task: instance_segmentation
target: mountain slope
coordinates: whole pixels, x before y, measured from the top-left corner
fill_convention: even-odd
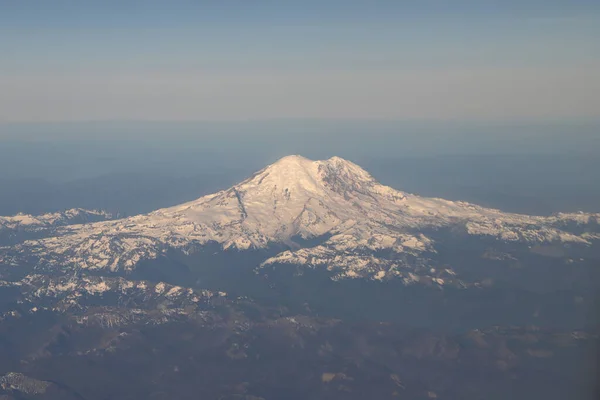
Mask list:
[[[368,173],[353,163],[337,157],[322,161],[312,161],[300,156],[288,156],[265,168],[246,180],[226,190],[177,206],[130,218],[57,228],[51,237],[26,241],[16,246],[0,249],[0,262],[17,263],[20,258],[34,256],[42,265],[67,266],[71,265],[86,269],[133,270],[141,260],[154,259],[174,247],[188,253],[205,244],[217,242],[226,250],[266,249],[275,244],[287,246],[288,250],[264,261],[263,265],[284,263],[322,266],[338,272],[337,278],[366,276],[378,279],[393,276],[403,277],[408,282],[415,280],[413,268],[417,265],[427,269],[427,256],[436,252],[436,243],[427,233],[433,230],[449,228],[458,229],[471,236],[486,237],[502,242],[511,242],[528,244],[553,243],[589,246],[600,238],[600,214],[563,214],[547,217],[511,214],[470,204],[408,194],[380,184]],[[438,282],[451,281],[456,274],[450,269],[446,269]],[[305,246],[306,239],[320,238],[317,245]],[[381,251],[396,257],[380,256]]]

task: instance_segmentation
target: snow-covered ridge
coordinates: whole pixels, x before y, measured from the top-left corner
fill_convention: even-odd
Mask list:
[[[0,231],[6,229],[16,229],[31,230],[69,225],[72,224],[80,224],[86,222],[96,222],[100,220],[105,220],[114,218],[112,214],[101,210],[87,210],[79,208],[74,208],[60,212],[48,213],[36,216],[28,214],[20,213],[13,216],[4,217],[0,216]]]
[[[162,282],[154,282],[139,280],[130,280],[120,277],[113,277],[65,275],[54,276],[39,274],[30,274],[17,281],[0,281],[0,287],[18,287],[22,295],[20,300],[32,304],[46,304],[56,311],[63,311],[71,309],[87,309],[87,300],[95,297],[108,299],[108,303],[114,306],[120,306],[133,305],[144,308],[154,308],[161,304],[171,307],[184,307],[188,305],[205,305],[210,302],[210,298],[225,297],[227,293],[187,288]]]
[[[132,270],[141,260],[157,258],[170,247],[188,251],[209,242],[217,242],[225,249],[265,248],[277,243],[288,245],[290,249],[264,262],[262,266],[283,263],[319,265],[338,272],[340,277],[368,276],[377,279],[392,275],[407,278],[409,273],[390,273],[407,267],[369,254],[383,249],[414,256],[436,252],[435,243],[424,231],[459,225],[467,234],[488,236],[499,240],[531,243],[566,242],[588,245],[600,238],[598,226],[600,214],[562,214],[546,217],[511,214],[466,203],[423,197],[399,191],[380,184],[367,172],[355,164],[337,157],[315,162],[300,156],[287,156],[263,169],[244,181],[228,189],[176,206],[129,218],[81,225],[71,225],[58,228],[53,237],[28,241],[9,249],[0,250],[0,261],[15,263],[14,254],[36,255],[44,265],[73,265],[88,269]],[[317,246],[304,248],[297,238],[310,238],[327,237]]]

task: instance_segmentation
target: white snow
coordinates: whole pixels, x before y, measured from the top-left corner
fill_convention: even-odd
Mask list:
[[[95,210],[86,210],[78,208],[74,208],[61,212],[49,213],[36,216],[20,213],[10,217],[0,217],[0,231],[4,229],[14,229],[21,228],[27,230],[33,230],[68,225],[77,218],[84,219],[94,218],[99,219],[108,219],[113,218],[111,214],[103,211]]]
[[[125,219],[59,227],[51,237],[24,242],[7,250],[39,255],[44,263],[60,265],[70,264],[89,269],[132,270],[143,260],[158,258],[168,247],[183,249],[186,253],[190,248],[212,241],[220,243],[224,249],[264,248],[273,243],[287,244],[291,248],[263,262],[263,266],[277,263],[319,266],[337,271],[340,277],[369,276],[379,280],[397,266],[387,260],[365,255],[365,249],[374,252],[383,250],[414,255],[435,252],[435,243],[420,231],[461,225],[468,234],[488,236],[504,241],[520,241],[528,243],[563,242],[586,244],[598,239],[599,233],[578,234],[567,230],[566,224],[585,224],[600,221],[600,214],[562,214],[546,217],[511,214],[466,203],[416,196],[380,184],[367,172],[355,164],[338,157],[320,161],[313,161],[300,156],[287,156],[263,169],[244,181],[230,188],[184,204]],[[50,221],[53,217],[18,216],[0,219],[0,226],[31,223],[40,219]],[[327,234],[331,236],[318,245],[306,248],[293,243],[296,237],[313,238]],[[408,283],[419,279],[405,273],[396,271],[391,275],[400,276]],[[164,291],[157,284],[156,293]],[[0,260],[4,252],[0,247]]]
[[[106,282],[102,281],[101,282],[88,284],[84,288],[88,293],[93,294],[100,294],[110,290],[110,288],[107,284]]]

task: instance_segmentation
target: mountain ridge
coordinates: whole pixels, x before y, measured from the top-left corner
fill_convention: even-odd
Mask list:
[[[456,227],[471,236],[486,237],[499,241],[523,243],[533,245],[543,243],[566,243],[587,246],[600,239],[600,214],[560,214],[544,217],[507,213],[464,202],[423,197],[403,192],[381,184],[358,165],[338,157],[315,161],[295,155],[282,158],[228,189],[179,205],[128,218],[86,224],[57,227],[50,237],[25,241],[11,248],[0,248],[0,262],[18,263],[20,257],[34,255],[41,264],[58,267],[73,266],[90,270],[100,269],[132,271],[143,260],[156,259],[170,249],[178,249],[186,253],[193,253],[197,247],[213,242],[219,243],[224,250],[267,249],[276,242],[291,248],[265,260],[260,265],[291,264],[319,266],[333,272],[335,279],[365,277],[378,280],[399,277],[408,284],[419,280],[414,265],[402,258],[419,257],[419,265],[427,266],[429,255],[436,253],[436,243],[426,231]],[[442,276],[436,276],[436,282],[442,285],[455,279],[455,273],[450,266]],[[304,239],[325,238],[316,245],[291,245],[295,236]],[[391,252],[395,257],[377,256],[382,251]]]

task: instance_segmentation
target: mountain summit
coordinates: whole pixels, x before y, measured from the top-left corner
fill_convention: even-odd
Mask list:
[[[235,227],[236,233],[225,243],[225,247],[234,246],[238,248],[259,247],[267,246],[269,242],[285,242],[294,236],[298,235],[304,238],[323,235],[344,221],[357,219],[355,214],[361,209],[361,205],[371,207],[376,200],[373,196],[386,191],[368,173],[355,164],[337,157],[322,161],[313,161],[300,156],[287,156],[263,169],[248,179],[229,189],[183,205],[155,212],[154,216],[188,220],[196,224],[206,224],[226,235],[225,231]],[[396,194],[396,198],[401,198],[402,194]]]
[[[598,226],[599,214],[562,214],[546,217],[511,214],[466,203],[416,196],[380,184],[371,175],[356,164],[338,157],[317,161],[294,155],[285,157],[259,171],[244,181],[230,188],[187,203],[130,218],[57,228],[52,237],[27,241],[11,249],[0,249],[0,262],[16,262],[14,258],[35,255],[40,264],[60,266],[70,265],[91,269],[133,270],[141,260],[158,258],[170,249],[179,249],[187,254],[208,243],[219,243],[224,250],[233,249],[242,250],[287,246],[288,250],[264,261],[262,265],[289,263],[323,267],[338,272],[337,278],[367,276],[379,279],[396,276],[409,281],[414,280],[415,271],[407,257],[423,259],[436,252],[436,243],[428,232],[449,228],[474,236],[482,236],[502,241],[532,243],[568,242],[587,245],[600,237],[595,230],[581,229],[582,226]],[[307,242],[318,243],[305,248]],[[426,266],[426,260],[418,263]],[[319,239],[309,241],[299,239]]]
[[[376,183],[370,174],[357,165],[339,157],[335,157],[322,161],[313,161],[298,155],[283,157],[273,164],[260,171],[251,178],[240,185],[254,184],[258,186],[263,185],[285,188],[291,186],[307,192],[319,192],[327,188],[331,189],[340,188],[357,189],[364,186]]]

